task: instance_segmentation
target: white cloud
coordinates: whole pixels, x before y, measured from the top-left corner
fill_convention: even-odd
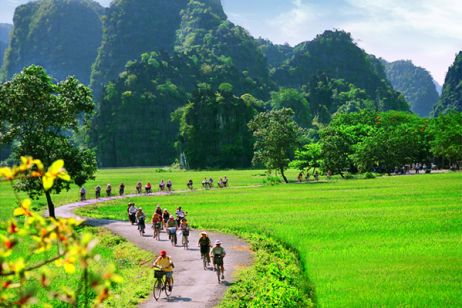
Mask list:
[[[431,71],[437,81],[442,83],[448,67],[452,62],[457,51],[462,50],[462,6],[458,0],[410,0],[406,1],[398,0],[347,0],[339,1],[293,0],[291,8],[287,11],[280,14],[275,18],[266,21],[268,28],[266,36],[280,43],[288,42],[294,44],[310,39],[327,29],[339,28],[351,32],[358,44],[368,52],[383,57],[388,60],[409,59]]]

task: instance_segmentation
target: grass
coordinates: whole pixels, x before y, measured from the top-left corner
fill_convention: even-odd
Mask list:
[[[391,177],[385,177],[369,180],[333,181],[329,183],[269,186],[265,187],[201,191],[164,197],[140,198],[134,200],[148,212],[152,212],[157,202],[172,211],[180,205],[189,212],[189,218],[193,225],[211,229],[227,229],[238,233],[242,232],[267,235],[286,244],[296,250],[300,256],[306,275],[315,286],[315,302],[322,306],[462,306],[460,291],[462,276],[462,173]],[[80,210],[81,214],[114,219],[126,219],[126,201],[119,201]],[[262,177],[245,180],[236,174],[236,182],[244,185],[258,184]],[[243,171],[242,177],[248,176],[256,171]],[[228,175],[234,185],[233,177]]]

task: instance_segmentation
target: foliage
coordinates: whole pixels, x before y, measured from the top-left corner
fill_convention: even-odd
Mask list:
[[[442,114],[431,121],[429,128],[429,134],[432,139],[430,142],[430,149],[433,155],[446,159],[450,162],[462,161],[462,112],[456,112],[454,111],[447,114]]]
[[[240,98],[233,95],[233,90],[230,84],[224,83],[219,86],[218,91],[213,91],[210,85],[200,84],[193,93],[189,104],[182,108],[178,116],[180,121],[180,140],[179,147],[185,153],[187,164],[192,168],[238,168],[249,167],[252,159],[252,148],[253,142],[252,135],[246,125],[253,117],[258,107],[256,100],[250,95],[246,95]]]
[[[343,31],[336,30],[334,31],[326,31],[322,34],[318,35],[313,41],[301,43],[294,47],[293,56],[284,62],[275,72],[273,76],[276,83],[280,85],[297,88],[308,85],[316,75],[322,74],[331,79],[341,79],[359,89],[364,89],[368,99],[373,100],[377,111],[384,111],[392,109],[399,110],[409,110],[407,104],[402,96],[395,92],[386,79],[383,67],[375,58],[368,55],[353,42],[350,34]]]
[[[31,66],[15,76],[11,81],[6,82],[0,86],[0,118],[3,124],[1,128],[0,141],[3,145],[14,142],[12,158],[18,160],[20,156],[29,154],[42,160],[44,164],[49,165],[55,160],[62,158],[66,163],[69,173],[77,185],[83,185],[85,181],[92,178],[96,168],[95,155],[93,151],[83,148],[77,147],[68,137],[82,128],[88,126],[91,114],[94,107],[91,91],[77,80],[71,77],[57,84],[53,83],[43,68],[36,66]],[[20,179],[16,188],[22,191],[26,191],[33,199],[43,193],[40,183],[35,179]],[[68,190],[70,186],[69,182],[58,181],[53,190],[58,193],[64,189]],[[51,200],[50,191],[44,192],[47,198],[50,217],[54,217],[54,206]]]
[[[219,307],[314,307],[312,302],[313,294],[307,295],[309,292],[305,281],[302,276],[302,272],[300,268],[299,259],[295,252],[289,249],[282,244],[268,237],[257,234],[243,234],[244,238],[249,242],[255,254],[253,266],[240,272],[238,281],[230,287]]]
[[[0,300],[4,306],[24,306],[39,301],[35,296],[38,288],[46,290],[50,299],[54,298],[79,307],[81,298],[83,307],[88,307],[91,299],[95,306],[102,303],[108,298],[110,288],[116,283],[121,282],[121,278],[114,272],[114,267],[109,267],[103,272],[92,272],[89,266],[98,260],[93,251],[96,243],[89,234],[80,234],[74,231],[80,223],[73,219],[66,219],[44,218],[30,209],[31,203],[30,198],[22,201],[18,200],[19,206],[13,211],[16,217],[2,223],[0,237],[2,244],[0,248],[0,282],[3,286],[0,290]],[[12,167],[0,167],[0,177],[12,183],[18,177],[29,177],[38,178],[43,185],[43,190],[49,191],[58,178],[68,182],[70,178],[63,166],[63,160],[54,162],[46,172],[42,161],[30,157],[22,157],[20,165]],[[75,273],[78,265],[82,270],[81,283],[76,291],[63,286],[60,290],[54,290],[50,288],[52,276],[51,269],[51,264],[64,268],[65,272],[71,275]],[[43,258],[41,262],[35,263],[30,262],[30,258],[25,258],[21,253],[25,246],[31,255],[39,255]],[[90,287],[96,295],[95,299],[90,298]]]
[[[429,72],[423,68],[415,66],[411,61],[397,61],[390,63],[383,61],[387,77],[394,89],[402,93],[410,105],[411,111],[423,117],[428,117],[430,114],[439,97],[434,84],[433,79]]]
[[[261,163],[269,170],[275,170],[280,171],[285,182],[289,183],[283,172],[288,166],[291,157],[295,149],[298,144],[298,140],[303,133],[301,129],[293,119],[293,112],[291,109],[283,108],[282,109],[259,113],[249,122],[248,126],[251,129],[256,140],[254,144],[254,153],[253,164]]]
[[[444,86],[443,84],[442,94],[438,102],[434,107],[433,114],[437,116],[442,113],[446,113],[450,111],[455,111],[462,112],[462,51],[457,54],[454,62],[451,67],[450,66],[446,76]]]
[[[271,93],[271,99],[269,103],[272,109],[276,109],[289,108],[294,111],[294,119],[300,127],[306,128],[310,127],[312,118],[308,102],[306,98],[306,94],[295,89],[287,88],[280,88],[279,91]]]
[[[103,13],[103,9],[98,3],[91,0],[45,0],[31,2],[17,7],[15,11],[13,31],[10,46],[6,53],[4,67],[8,80],[25,67],[34,64],[44,66],[57,80],[63,80],[69,76],[74,75],[85,84],[89,84],[91,67],[96,57],[97,51],[101,41],[102,27],[100,18]]]
[[[292,168],[295,168],[299,170],[303,170],[307,169],[308,170],[314,168],[314,169],[319,168],[323,164],[322,157],[323,157],[321,152],[322,146],[320,143],[310,143],[305,145],[301,148],[296,150],[294,160],[290,162],[289,166]]]
[[[260,49],[265,56],[270,69],[273,69],[280,66],[282,63],[291,57],[293,52],[293,48],[289,45],[287,43],[283,45],[273,44],[271,41],[260,38],[256,40]]]
[[[95,92],[95,97],[99,99],[101,98],[104,86],[109,82],[116,80],[120,72],[122,72],[127,62],[138,58],[141,54],[153,51],[160,52],[172,52],[174,47],[175,39],[175,34],[181,21],[180,11],[186,7],[187,0],[172,1],[168,0],[147,1],[129,0],[121,0],[117,1],[113,1],[107,11],[104,20],[104,31],[102,40],[93,69],[91,79],[91,84],[92,88]]]
[[[8,46],[10,33],[13,27],[11,24],[1,23],[0,24],[0,69],[3,63],[4,54]],[[0,71],[0,81],[3,79],[1,69]]]

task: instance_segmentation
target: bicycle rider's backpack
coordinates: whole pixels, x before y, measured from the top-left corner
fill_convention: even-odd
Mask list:
[[[186,229],[182,231],[182,234],[185,236],[189,236],[189,232],[190,234],[189,229]]]

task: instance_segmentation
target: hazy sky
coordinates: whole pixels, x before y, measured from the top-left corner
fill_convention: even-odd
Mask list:
[[[222,0],[227,15],[234,22],[248,29],[252,35],[266,38],[278,43],[288,43],[293,45],[303,41],[310,40],[327,29],[343,29],[351,33],[357,44],[368,52],[391,61],[402,59],[410,59],[417,65],[428,69],[439,83],[443,83],[447,68],[453,63],[456,53],[462,49],[462,1],[458,0],[302,0]],[[11,22],[15,6],[28,1],[26,0],[0,0],[0,22]],[[107,6],[110,0],[97,0]]]

